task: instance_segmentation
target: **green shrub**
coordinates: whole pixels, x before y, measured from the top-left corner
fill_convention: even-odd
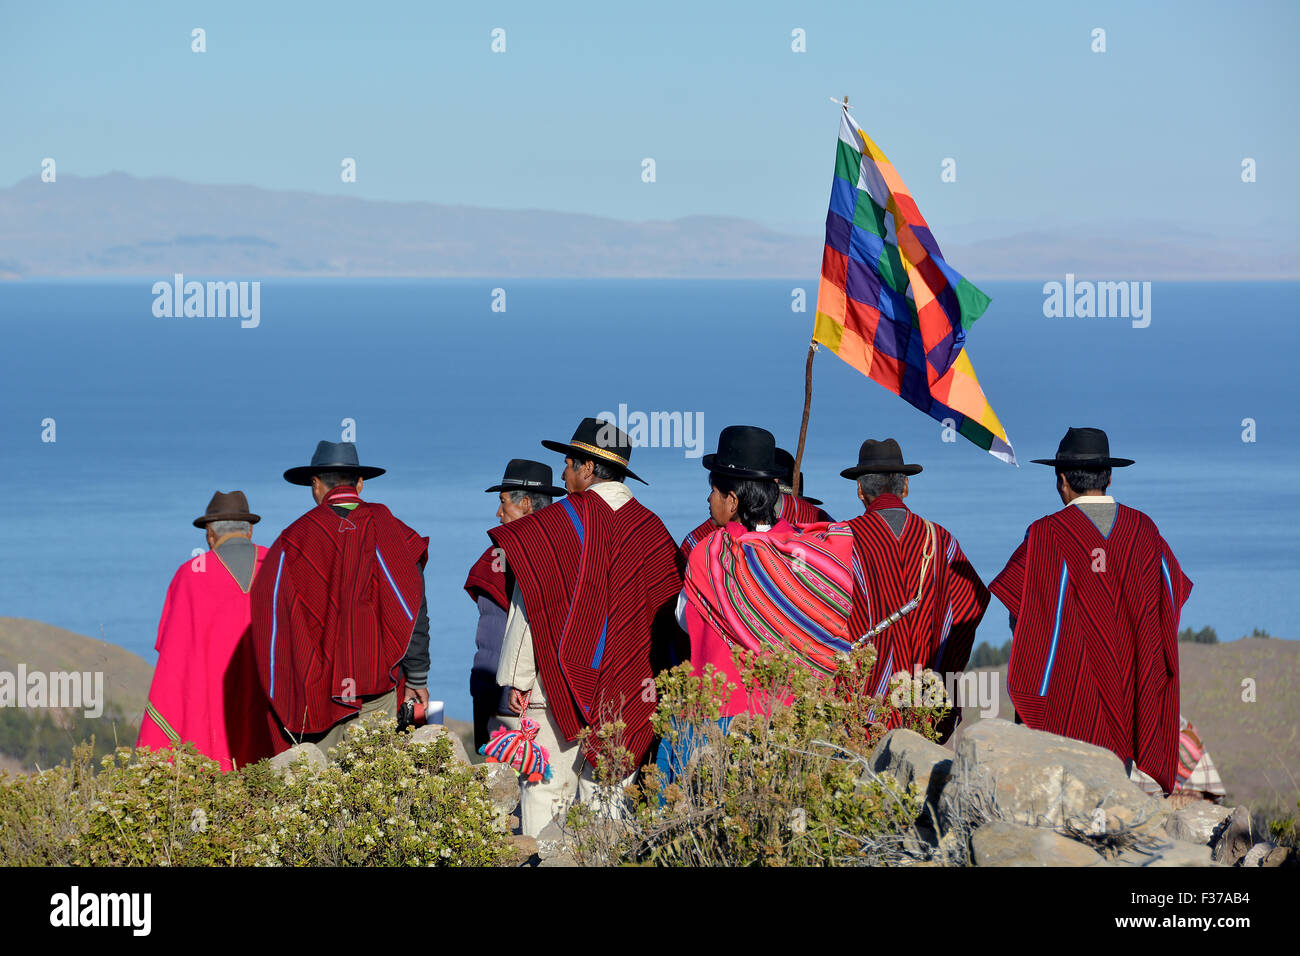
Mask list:
[[[578,857],[586,863],[646,863],[656,865],[835,865],[876,863],[899,858],[905,838],[921,812],[923,795],[913,786],[904,789],[892,776],[872,774],[864,756],[884,733],[887,715],[898,714],[904,725],[934,739],[936,725],[949,710],[945,706],[897,708],[868,696],[866,688],[875,653],[869,645],[842,660],[832,679],[816,677],[787,652],[755,657],[737,651],[735,659],[754,713],[735,718],[724,735],[717,719],[733,687],[708,665],[701,680],[687,663],[657,677],[658,706],[653,719],[656,732],[688,758],[685,770],[661,792],[660,772],[655,766],[643,768],[641,784],[625,794],[632,807],[621,815],[605,812],[620,796],[570,810],[569,823],[578,834]],[[617,757],[621,747],[616,720],[600,750]],[[936,687],[932,674],[921,682],[929,689]]]
[[[490,801],[482,769],[458,763],[448,738],[416,743],[381,716],[359,721],[337,748],[337,763],[314,769],[303,759],[283,776],[263,762],[226,774],[189,744],[175,751],[148,752],[122,748],[102,760],[99,773],[91,772],[91,746],[80,747],[72,763],[11,781],[0,775],[0,863],[23,865],[491,865],[513,861],[514,854]]]
[[[996,667],[1009,662],[1011,651],[1011,641],[1007,640],[1000,648],[995,648],[986,642],[981,642],[975,649],[969,664],[970,668],[987,667]]]
[[[1198,631],[1190,627],[1185,628],[1177,634],[1179,642],[1185,642],[1205,644],[1218,644],[1217,632],[1211,627],[1206,626]]]

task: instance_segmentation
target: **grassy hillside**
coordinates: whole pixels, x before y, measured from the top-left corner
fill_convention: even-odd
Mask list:
[[[1198,729],[1228,791],[1228,801],[1257,807],[1280,806],[1294,809],[1300,789],[1300,640],[1244,638],[1223,644],[1179,643],[1182,712]],[[1005,683],[1006,664],[994,669],[999,675],[999,716],[1011,720],[1013,711]],[[1242,701],[1242,681],[1249,678],[1255,681],[1255,702]],[[963,722],[979,720],[978,708],[964,708]]]
[[[105,717],[95,720],[56,715],[52,727],[49,713],[7,708],[0,713],[0,770],[30,770],[35,761],[44,766],[56,761],[49,758],[51,751],[70,753],[76,736],[95,734],[98,752],[117,743],[134,744],[153,674],[153,667],[138,656],[114,645],[33,620],[0,617],[0,671],[16,672],[18,663],[25,664],[28,672],[101,671],[104,675]],[[473,731],[471,723],[448,718],[444,723],[462,740],[472,759],[481,760],[473,751]],[[17,755],[5,751],[25,751]],[[120,715],[114,720],[113,709]],[[38,749],[43,756],[34,756]]]

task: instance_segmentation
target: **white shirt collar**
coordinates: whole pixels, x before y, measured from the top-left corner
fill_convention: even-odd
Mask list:
[[[1075,505],[1094,504],[1115,504],[1114,498],[1109,495],[1081,495],[1074,498],[1070,503]]]

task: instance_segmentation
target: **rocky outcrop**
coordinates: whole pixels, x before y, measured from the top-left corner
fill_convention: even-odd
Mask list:
[[[448,738],[452,744],[453,754],[458,761],[467,765],[471,763],[462,740],[459,736],[441,724],[427,724],[413,730],[411,734],[412,742],[432,743],[443,737]]]
[[[953,752],[909,731],[895,730],[885,736],[868,758],[872,772],[893,775],[905,785],[915,783],[937,811],[937,821],[924,814],[905,843],[907,853],[918,863],[969,863],[980,866],[1170,867],[1227,865],[1290,866],[1294,852],[1252,839],[1249,813],[1199,801],[1153,799],[1129,778],[1122,762],[1109,750],[1001,720],[983,720],[962,735]]]

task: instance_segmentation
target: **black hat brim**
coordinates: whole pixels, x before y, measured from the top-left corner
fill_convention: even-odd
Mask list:
[[[559,497],[567,494],[567,489],[553,486],[530,486],[497,484],[484,490],[486,492],[521,491],[533,494],[546,495],[552,497]]]
[[[865,474],[883,474],[896,473],[910,476],[923,472],[923,466],[916,464],[903,464],[895,466],[855,466],[845,469],[840,472],[841,477],[854,480]]]
[[[291,484],[310,487],[312,476],[324,473],[345,473],[354,475],[364,480],[368,480],[386,473],[386,469],[372,466],[320,465],[322,466],[300,466],[286,470],[283,474],[284,479]]]
[[[552,451],[560,453],[568,457],[576,457],[584,459],[593,459],[600,456],[594,456],[590,451],[577,448],[569,444],[552,440],[541,440],[542,446]],[[601,459],[603,463],[622,472],[625,476],[636,480],[648,486],[648,482],[641,478],[625,466],[608,459]]]
[[[763,479],[767,478],[778,479],[785,476],[786,472],[779,468],[771,470],[751,469],[727,467],[715,467],[717,454],[707,454],[702,457],[703,467],[711,473],[742,479]]]
[[[1134,460],[1122,458],[1111,458],[1084,459],[1039,459],[1031,460],[1031,463],[1053,466],[1061,469],[1096,470],[1119,467],[1125,467],[1135,464]]]
[[[208,523],[218,521],[246,521],[251,524],[257,524],[260,520],[260,516],[246,512],[205,515],[193,520],[193,526],[197,528],[205,528]]]

